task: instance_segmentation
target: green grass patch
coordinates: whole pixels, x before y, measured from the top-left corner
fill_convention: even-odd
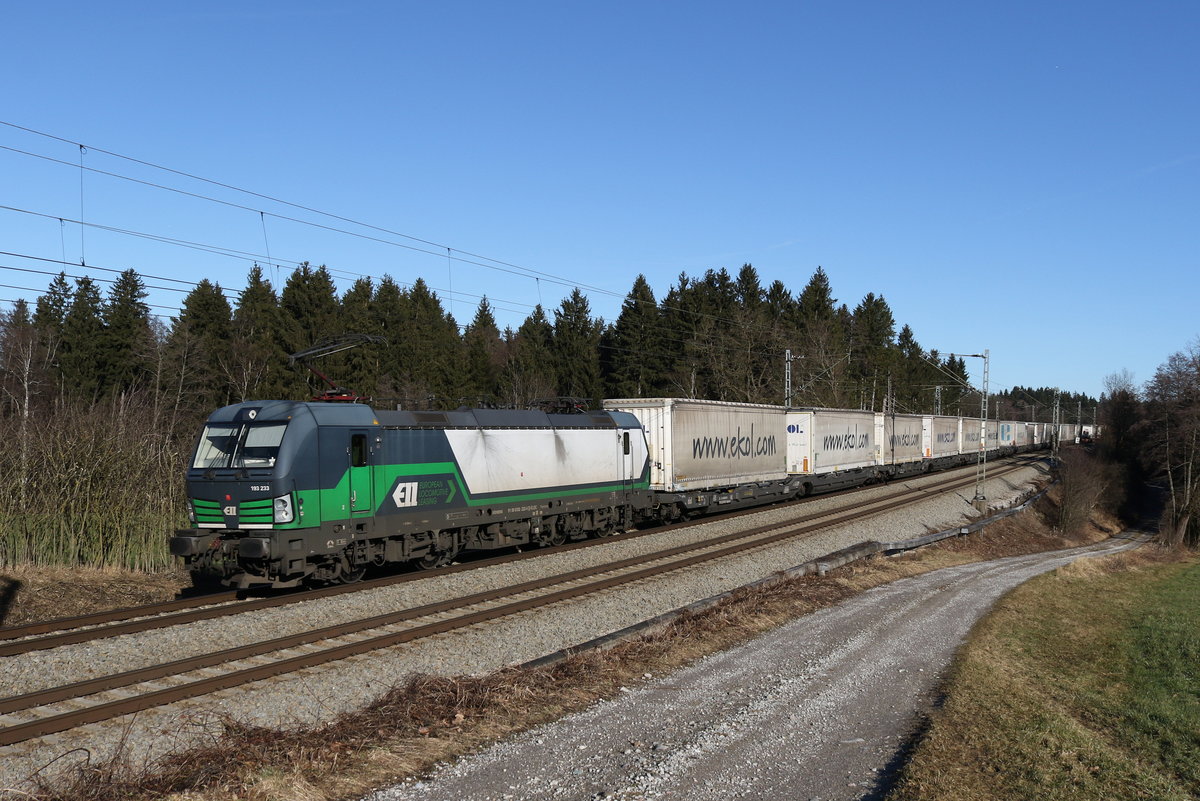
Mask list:
[[[937,711],[889,801],[924,799],[1108,799],[1196,799],[1200,793],[1200,560],[1126,555],[1103,560],[1085,560],[1032,581],[1009,594],[992,614],[978,625],[951,670],[944,706]]]

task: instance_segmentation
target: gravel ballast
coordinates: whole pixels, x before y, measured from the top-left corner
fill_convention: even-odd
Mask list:
[[[1035,554],[949,568],[887,584],[776,629],[744,645],[710,657],[554,723],[542,726],[436,770],[429,779],[409,781],[368,796],[366,801],[467,801],[581,799],[637,799],[684,798],[694,801],[809,799],[833,801],[873,798],[902,749],[919,714],[930,708],[940,677],[973,625],[1003,593],[1032,577],[1086,555],[1109,554],[1129,545],[1112,542],[1048,554]]]
[[[497,622],[397,647],[179,704],[0,750],[0,780],[9,786],[71,748],[87,748],[94,760],[108,757],[121,739],[134,761],[150,760],[185,742],[213,736],[220,729],[215,714],[250,723],[285,727],[322,721],[359,706],[414,673],[465,674],[486,672],[575,645],[865,540],[895,541],[957,524],[969,513],[973,489],[933,497],[912,507],[820,533],[571,602],[552,605]],[[626,541],[616,538],[605,545],[448,575],[328,599],[8,658],[0,685],[8,696],[88,678],[101,672],[124,670],[276,637],[643,554],[756,525],[785,521],[803,514],[846,506],[844,496],[817,499],[800,507],[772,508],[732,521],[719,521]],[[993,506],[1004,506],[1046,473],[1044,467],[1029,466],[1005,478],[989,480],[986,491]],[[945,477],[945,473],[860,491],[852,497],[865,501],[899,486],[918,486]]]

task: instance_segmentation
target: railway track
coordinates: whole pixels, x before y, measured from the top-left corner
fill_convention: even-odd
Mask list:
[[[599,592],[718,559],[733,556],[918,502],[933,494],[971,486],[974,475],[948,477],[920,488],[895,491],[850,509],[811,514],[783,524],[776,523],[613,562],[323,628],[6,698],[0,700],[0,747],[312,667]],[[234,614],[246,611],[249,601],[212,608]],[[1010,465],[992,474],[997,477],[1019,469],[1021,465]],[[439,575],[421,574],[407,577],[411,581]]]
[[[602,538],[494,556],[441,568],[435,571],[397,574],[348,585],[340,585],[249,599],[237,591],[228,591],[177,599],[156,604],[99,612],[83,616],[43,621],[9,627],[0,627],[0,658],[103,638],[148,631],[236,614],[281,607],[296,603],[335,597],[356,592],[434,578],[454,573],[604,545],[615,538]],[[658,527],[617,535],[622,540],[635,539],[668,530],[676,530],[761,512],[765,507],[757,506],[664,527]],[[827,498],[856,492],[860,487],[816,496]],[[777,505],[802,504],[815,499],[808,497]],[[957,470],[947,475],[953,477]]]

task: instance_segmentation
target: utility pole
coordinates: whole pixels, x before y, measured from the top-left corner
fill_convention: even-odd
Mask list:
[[[981,424],[981,444],[977,464],[975,505],[981,514],[986,512],[987,505],[984,487],[986,480],[986,430],[990,361],[990,351],[985,349],[982,357],[984,361],[984,370],[982,383]]]
[[[784,398],[786,407],[791,408],[793,399],[792,372],[792,361],[803,359],[803,356],[793,356],[791,349],[785,349],[785,387]]]
[[[936,415],[942,415],[942,385],[935,385],[935,401]]]
[[[792,354],[790,349],[785,349],[785,407],[790,408],[792,404],[792,379],[791,368]]]
[[[948,354],[960,358],[967,357],[982,358],[984,362],[984,367],[981,391],[980,418],[980,437],[977,463],[975,495],[972,503],[981,514],[986,512],[987,504],[984,488],[986,477],[987,422],[988,418],[988,393],[990,366],[990,349],[985,349],[982,354]]]
[[[1060,397],[1058,387],[1055,390],[1052,420],[1052,461],[1057,463],[1059,441],[1060,403]]]

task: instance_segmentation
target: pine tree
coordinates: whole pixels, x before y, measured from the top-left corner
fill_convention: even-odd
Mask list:
[[[59,360],[63,382],[67,392],[82,399],[90,401],[96,400],[105,386],[108,377],[103,371],[103,340],[105,333],[100,295],[96,284],[89,277],[76,279],[76,285],[69,308],[63,320],[62,337]]]
[[[290,388],[296,384],[296,370],[288,364],[287,351],[283,343],[285,338],[278,298],[272,285],[264,276],[262,268],[256,264],[251,270],[232,317],[232,334],[233,340],[228,371],[231,395],[236,401],[270,398],[284,399],[298,396]]]
[[[468,397],[494,403],[499,395],[503,344],[489,303],[485,296],[477,308],[475,316],[465,331],[463,338],[465,352],[464,371],[464,381]]]
[[[335,285],[328,271],[323,265],[315,268],[305,261],[297,267],[289,277],[280,296],[280,316],[283,347],[288,354],[299,352],[342,333],[340,321],[340,305]],[[284,374],[285,387],[292,395],[311,395],[322,392],[328,387],[309,372],[294,369],[291,375]],[[344,354],[336,354],[322,360],[320,370],[327,375],[336,376],[341,374],[344,366]]]
[[[436,405],[444,408],[457,406],[463,390],[459,369],[462,355],[461,340],[455,319],[445,312],[436,293],[432,292],[422,279],[418,279],[405,295],[405,302],[402,307],[403,316],[399,323],[399,336],[391,342],[392,363],[397,369],[395,379],[404,396],[419,405]]]
[[[584,399],[590,403],[598,402],[601,395],[599,364],[599,344],[603,326],[602,321],[592,318],[588,298],[576,287],[569,297],[563,300],[555,313],[553,341],[558,391],[559,395]]]
[[[896,339],[897,359],[892,383],[897,412],[920,413],[928,411],[932,408],[932,391],[928,385],[932,377],[929,372],[930,368],[910,326],[905,323]]]
[[[61,344],[66,315],[70,307],[72,292],[64,273],[60,272],[51,282],[46,292],[37,298],[33,319],[33,323],[38,339],[40,359],[46,369],[56,376],[60,374],[58,363],[59,349]]]
[[[380,363],[380,373],[375,392],[393,399],[404,399],[408,396],[403,382],[408,370],[403,360],[405,352],[410,349],[404,327],[408,315],[408,298],[390,276],[384,275],[375,292],[371,308],[372,330],[386,338],[386,343],[381,350]]]
[[[652,397],[660,393],[664,349],[669,344],[664,341],[665,333],[661,313],[651,288],[644,275],[639,274],[624,301],[616,323],[606,330],[602,358],[608,397],[633,398]]]
[[[517,408],[526,407],[536,400],[553,396],[556,392],[556,380],[553,357],[553,329],[540,303],[522,324],[515,334],[508,338],[507,360],[501,376],[502,391],[505,402]]]
[[[147,293],[140,277],[134,270],[130,269],[123,272],[111,288],[102,310],[105,326],[102,362],[105,368],[107,382],[112,391],[123,392],[144,384],[150,373],[151,357],[155,345],[151,331],[149,308],[145,301]]]
[[[729,320],[716,320],[716,345],[714,379],[718,385],[719,396],[723,399],[742,402],[779,402],[782,391],[782,373],[780,367],[786,344],[777,336],[764,301],[764,293],[756,271],[751,264],[744,264],[734,282],[734,303],[728,312]]]
[[[373,309],[375,289],[370,278],[360,277],[342,297],[341,306],[342,330],[349,334],[380,336],[378,321]],[[380,379],[382,347],[374,344],[363,344],[344,352],[344,367],[337,380],[352,391],[369,396],[377,392]]]
[[[60,272],[51,282],[46,292],[37,298],[33,322],[42,336],[51,338],[56,342],[60,340],[65,319],[71,303],[72,291],[64,273]]]
[[[887,383],[887,378],[895,365],[894,352],[895,322],[890,308],[882,297],[878,297],[873,293],[868,293],[854,311],[851,325],[852,377],[857,380],[860,397],[859,404],[861,408],[881,409]]]
[[[833,296],[829,278],[819,265],[797,300],[797,327],[800,342],[798,352],[799,360],[794,366],[794,386],[798,389],[795,403],[831,407],[843,405],[847,402],[845,380],[848,366],[846,360],[848,345],[846,341],[847,320],[850,315],[844,304],[839,309]]]
[[[179,317],[175,319],[169,338],[168,349],[179,371],[178,380],[175,384],[174,406],[179,409],[201,411],[226,405],[232,400],[229,370],[232,356],[231,339],[231,309],[220,286],[203,278],[185,298]]]
[[[686,273],[680,273],[676,284],[671,287],[661,302],[662,327],[664,331],[664,341],[670,343],[663,374],[667,390],[664,394],[691,398],[704,397],[701,381],[706,357],[703,346],[704,317],[700,308],[698,294]]]
[[[297,351],[311,346],[324,339],[341,333],[339,318],[340,306],[335,285],[326,267],[322,266],[313,267],[305,261],[297,267],[288,278],[280,297],[280,306],[286,339],[284,344],[291,351]]]

